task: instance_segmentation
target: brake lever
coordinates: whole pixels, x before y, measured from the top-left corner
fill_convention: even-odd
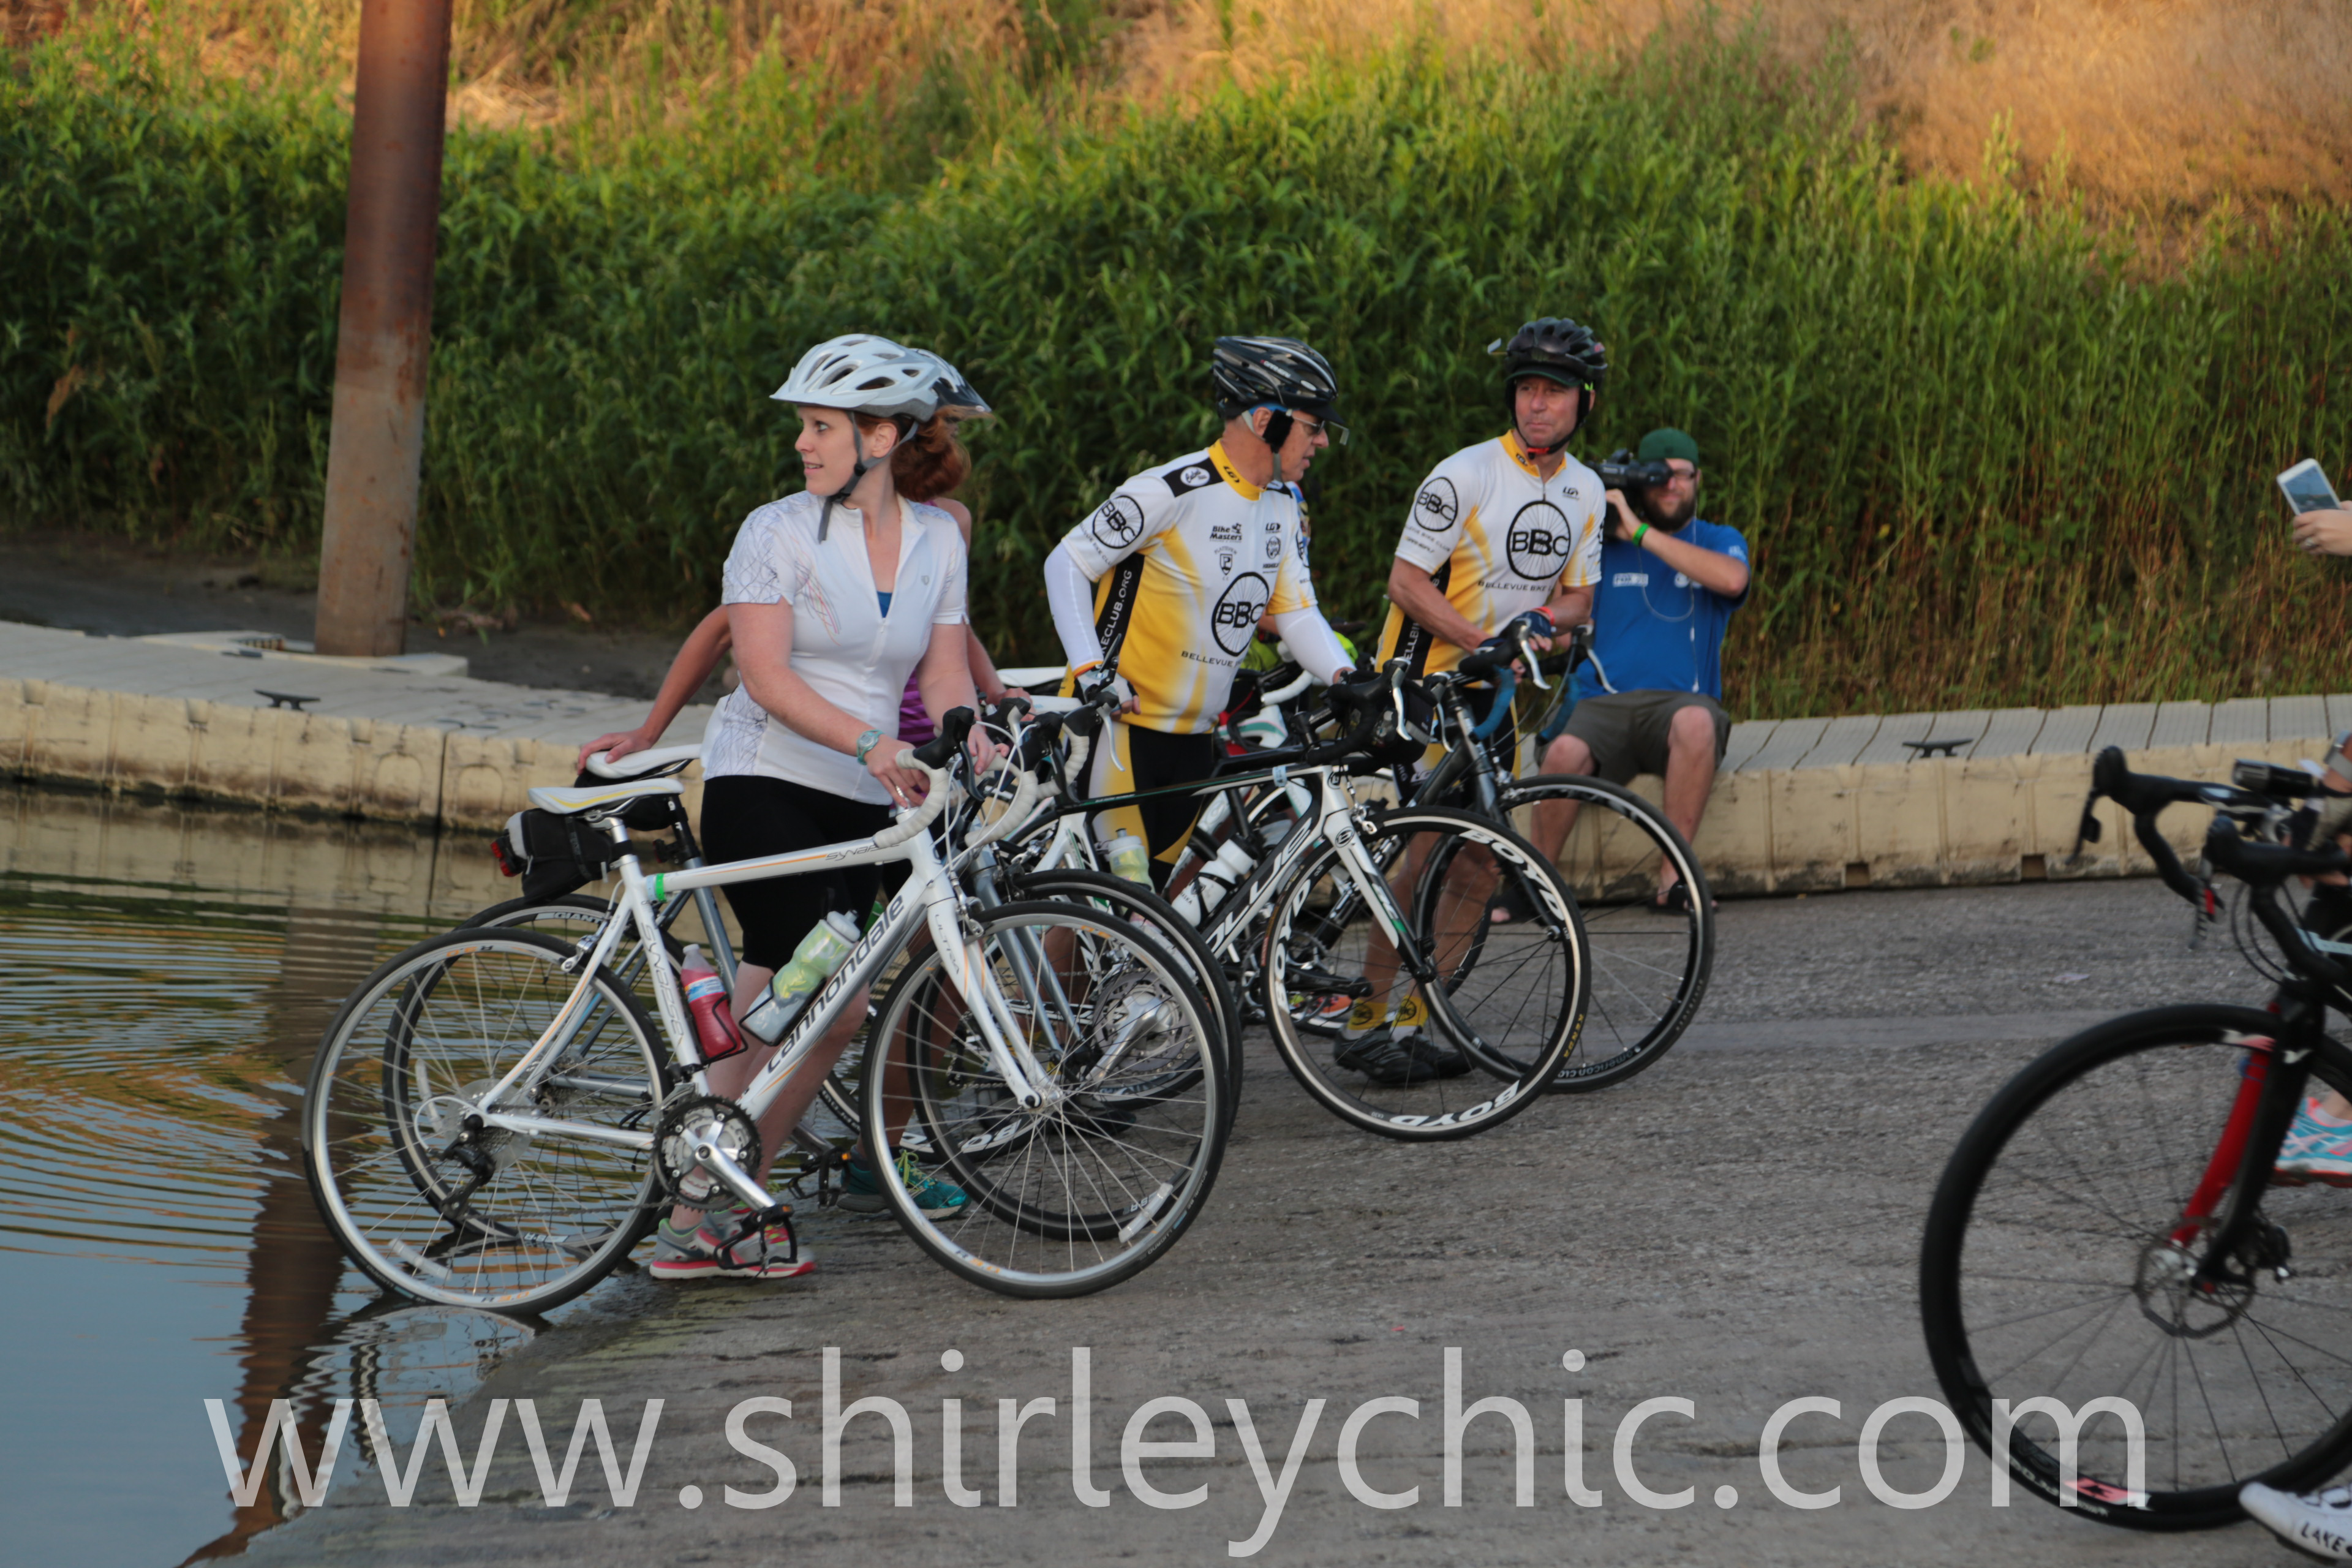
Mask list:
[[[1550,684],[1542,676],[1538,658],[1529,645],[1533,635],[1532,628],[1522,620],[1517,628],[1515,640],[1527,674],[1538,689],[1550,690]]]

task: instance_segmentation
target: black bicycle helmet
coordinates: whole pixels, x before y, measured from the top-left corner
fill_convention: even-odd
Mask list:
[[[1507,385],[1527,375],[1539,375],[1578,390],[1598,390],[1609,374],[1605,350],[1591,329],[1567,318],[1539,318],[1527,322],[1507,342],[1496,340],[1487,351],[1505,359],[1504,378]]]
[[[1488,353],[1504,358],[1504,386],[1507,395],[1524,376],[1538,375],[1580,393],[1577,427],[1580,430],[1591,413],[1595,394],[1609,374],[1605,348],[1590,329],[1568,318],[1538,318],[1524,324],[1507,342],[1498,339],[1488,346]]]
[[[1304,343],[1288,338],[1229,336],[1216,339],[1213,358],[1213,385],[1215,406],[1221,418],[1235,418],[1258,406],[1268,405],[1321,418],[1329,414],[1337,400],[1336,378],[1327,360]]]

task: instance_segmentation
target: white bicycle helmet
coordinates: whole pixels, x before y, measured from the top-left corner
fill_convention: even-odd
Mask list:
[[[993,416],[993,410],[957,368],[942,358],[933,355],[942,374],[937,385],[941,410],[961,418],[985,418]]]
[[[954,374],[934,356],[874,334],[848,334],[824,342],[807,351],[772,398],[791,404],[839,409],[880,417],[902,417],[919,424],[933,418],[941,404],[940,382]]]

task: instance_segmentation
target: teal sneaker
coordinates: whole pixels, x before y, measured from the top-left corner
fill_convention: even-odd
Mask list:
[[[2283,1185],[2300,1185],[2311,1182],[2341,1186],[2352,1186],[2352,1124],[2332,1124],[2321,1121],[2313,1111],[2315,1101],[2306,1100],[2283,1142],[2273,1171],[2273,1181]]]
[[[895,1156],[901,1181],[927,1217],[937,1219],[951,1215],[965,1205],[969,1197],[960,1186],[925,1173],[912,1155],[902,1152]],[[844,1180],[838,1206],[847,1213],[865,1215],[879,1215],[889,1211],[889,1203],[877,1177],[861,1161],[852,1158]]]

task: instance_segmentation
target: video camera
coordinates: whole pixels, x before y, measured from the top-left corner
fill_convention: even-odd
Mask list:
[[[1631,448],[1621,448],[1605,460],[1591,466],[1606,489],[1614,489],[1627,493],[1629,500],[1637,491],[1663,486],[1671,477],[1671,468],[1664,460],[1641,462]]]

